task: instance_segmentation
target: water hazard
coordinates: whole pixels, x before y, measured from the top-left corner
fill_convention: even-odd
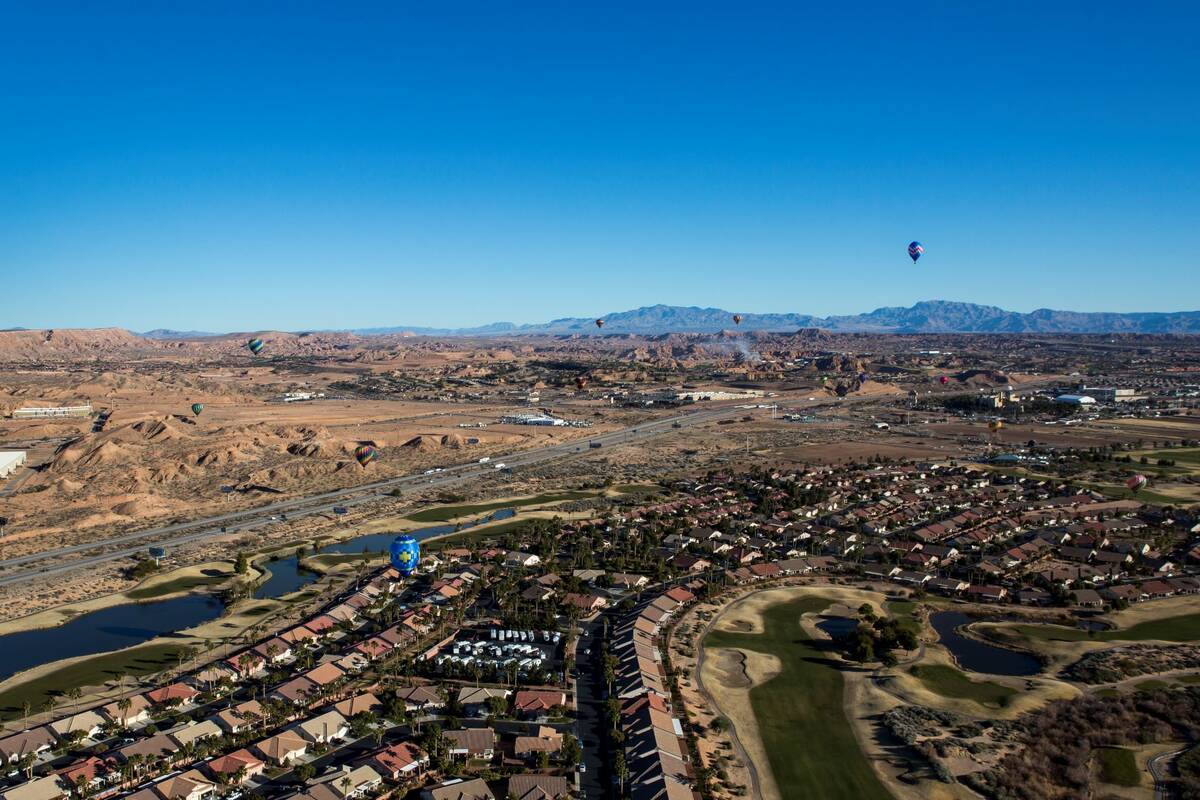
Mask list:
[[[1042,672],[1042,663],[1032,655],[987,644],[961,634],[957,629],[977,619],[964,613],[953,611],[943,611],[931,615],[930,622],[939,635],[940,642],[948,649],[962,668],[981,673],[1011,676],[1028,676]]]
[[[0,680],[6,679],[17,672],[62,659],[108,652],[133,646],[163,635],[189,628],[218,617],[223,609],[222,603],[210,595],[198,594],[145,603],[113,606],[84,614],[60,626],[26,631],[0,636]]]

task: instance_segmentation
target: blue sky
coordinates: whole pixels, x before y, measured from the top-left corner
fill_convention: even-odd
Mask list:
[[[0,326],[89,326],[229,330],[420,325],[451,326],[600,314],[659,302],[756,312],[851,313],[926,299],[965,300],[1025,311],[1040,307],[1119,311],[1200,309],[1200,7],[1193,3],[1040,2],[972,3],[538,3],[28,3],[0,0]],[[914,237],[926,245],[926,256],[913,268],[903,250]]]

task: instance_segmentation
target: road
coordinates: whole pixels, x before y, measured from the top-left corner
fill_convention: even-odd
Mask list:
[[[1169,782],[1168,767],[1169,762],[1184,751],[1187,748],[1161,754],[1150,759],[1147,764],[1150,773],[1154,781],[1154,800],[1169,800],[1171,794]]]
[[[33,566],[0,576],[0,586],[42,578],[131,556],[143,552],[151,544],[168,548],[273,522],[272,518],[287,514],[289,519],[331,513],[335,506],[349,507],[386,498],[392,490],[408,488],[434,489],[454,486],[494,473],[496,464],[503,463],[511,468],[534,466],[551,460],[584,455],[595,450],[589,444],[607,447],[654,438],[682,428],[688,428],[746,414],[745,405],[724,404],[656,420],[578,440],[493,458],[489,464],[468,463],[451,466],[434,475],[410,475],[273,503],[258,507],[129,533],[94,542],[63,547],[0,561],[0,572],[29,564]],[[829,403],[827,398],[812,401],[794,401],[779,411],[806,409]],[[119,548],[66,561],[64,556],[108,549]],[[838,405],[845,406],[854,401],[844,401]]]

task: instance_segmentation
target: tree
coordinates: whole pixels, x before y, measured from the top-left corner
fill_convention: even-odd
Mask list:
[[[307,783],[315,774],[315,767],[310,763],[303,763],[295,767],[294,773],[299,783]]]
[[[250,564],[249,559],[245,552],[239,551],[236,556],[235,569],[236,574],[240,575],[244,575],[248,573]]]
[[[613,772],[619,783],[620,794],[624,794],[624,784],[630,774],[623,749],[619,750],[615,756],[613,764]]]
[[[573,766],[579,763],[582,756],[582,752],[578,741],[574,735],[567,733],[563,736],[560,754],[563,761],[569,766]]]

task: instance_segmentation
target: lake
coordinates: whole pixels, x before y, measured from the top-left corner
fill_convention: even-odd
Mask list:
[[[165,600],[114,606],[83,614],[60,626],[26,631],[0,636],[0,681],[26,669],[62,659],[108,652],[140,644],[156,637],[192,627],[218,617],[223,609],[222,603],[211,595],[193,594]]]
[[[962,635],[957,629],[978,619],[957,611],[943,611],[932,614],[929,621],[937,632],[941,643],[948,649],[962,668],[980,673],[1011,676],[1026,676],[1038,674],[1043,668],[1041,662],[1032,655],[995,646]]]

